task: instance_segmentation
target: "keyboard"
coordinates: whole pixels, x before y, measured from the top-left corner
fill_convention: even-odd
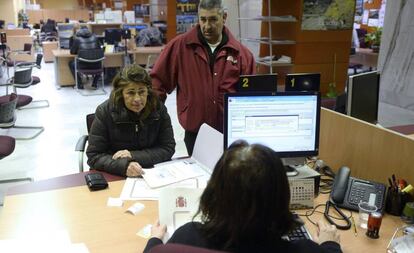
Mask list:
[[[311,240],[312,238],[305,226],[303,225],[304,223],[300,217],[295,213],[293,214],[294,218],[302,224],[302,225],[297,227],[291,231],[286,235],[282,237],[285,240],[289,241],[304,240],[308,239]]]

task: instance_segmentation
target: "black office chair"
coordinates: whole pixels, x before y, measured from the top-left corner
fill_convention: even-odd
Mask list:
[[[104,87],[104,74],[103,61],[105,58],[103,49],[91,49],[89,50],[80,50],[75,58],[75,80],[76,88],[81,94],[85,96],[94,95],[101,95],[106,94]],[[82,93],[83,89],[79,89],[79,81],[83,81],[78,79],[80,74],[88,76],[91,75],[94,77],[97,75],[100,75],[101,81],[101,87],[102,93],[87,93],[83,92]]]
[[[75,150],[75,151],[80,153],[78,154],[79,158],[79,162],[78,160],[79,166],[79,172],[83,172],[84,170],[83,165],[83,161],[85,150],[86,144],[88,141],[89,134],[93,121],[95,117],[95,114],[88,114],[86,117],[86,122],[88,135],[84,135],[80,137],[76,145]]]
[[[18,94],[13,93],[5,96],[0,96],[0,128],[7,129],[22,129],[31,130],[35,132],[28,136],[12,136],[17,140],[28,140],[33,139],[39,135],[44,131],[44,127],[40,126],[19,126],[15,124],[16,120],[16,114],[15,112],[18,101]]]

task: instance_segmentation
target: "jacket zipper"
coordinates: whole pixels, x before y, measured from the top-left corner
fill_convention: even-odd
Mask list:
[[[137,123],[136,125],[135,123],[135,130],[137,134],[139,129],[138,124]]]

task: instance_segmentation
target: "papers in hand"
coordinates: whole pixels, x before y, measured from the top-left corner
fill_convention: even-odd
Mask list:
[[[201,167],[195,163],[192,163],[188,161],[181,161],[179,162],[170,163],[155,167],[151,169],[144,169],[145,173],[143,177],[150,188],[156,188],[167,185],[182,181],[188,179],[193,178],[204,175],[205,171]]]
[[[160,192],[159,201],[158,205],[160,224],[165,224],[167,227],[167,233],[164,238],[163,242],[164,241],[168,240],[175,230],[181,226],[188,222],[194,221],[198,221],[201,219],[198,217],[193,218],[198,209],[200,197],[204,189],[198,188],[191,189],[189,188],[177,188],[167,187],[161,189]]]

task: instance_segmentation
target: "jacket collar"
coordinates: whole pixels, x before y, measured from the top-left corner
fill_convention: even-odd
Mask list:
[[[189,45],[194,45],[201,46],[202,48],[203,44],[198,37],[199,25],[197,25],[189,31],[186,35],[187,39],[186,40],[186,44]],[[223,48],[230,48],[238,52],[240,51],[240,45],[231,33],[229,29],[225,26],[224,27],[224,32],[228,38],[227,44],[223,45]]]

